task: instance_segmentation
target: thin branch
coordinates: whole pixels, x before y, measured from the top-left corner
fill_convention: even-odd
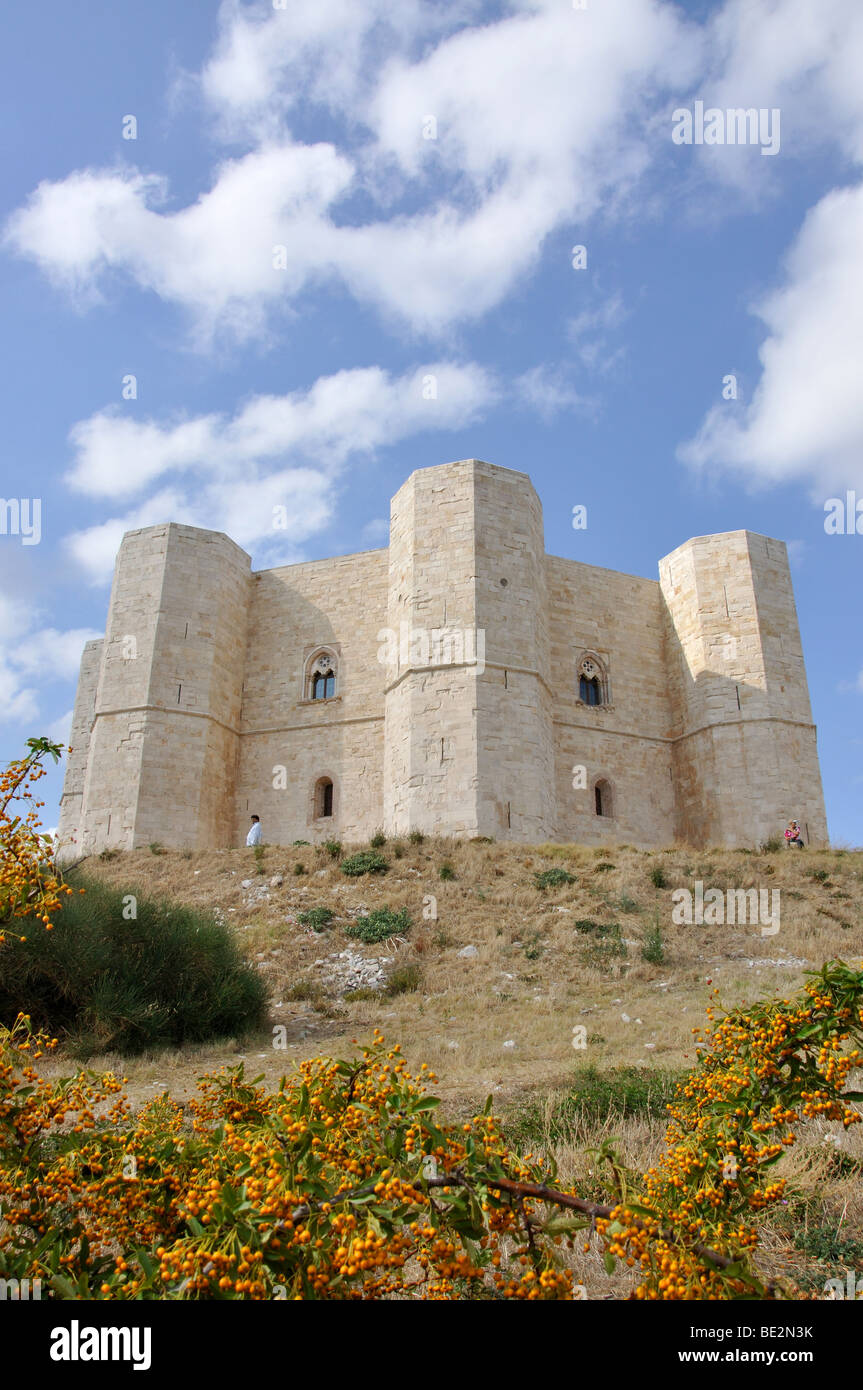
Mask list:
[[[614,1208],[604,1204],[594,1203],[540,1184],[517,1182],[510,1179],[489,1176],[472,1181],[460,1170],[450,1174],[426,1178],[423,1185],[411,1184],[411,1190],[427,1196],[427,1189],[454,1187],[472,1188],[481,1180],[488,1189],[507,1193],[518,1199],[523,1216],[523,1199],[529,1197],[560,1207],[578,1211],[594,1220],[611,1216]],[[720,1270],[734,1266],[736,1260],[698,1242],[690,1247],[694,1253]],[[373,1193],[379,1179],[338,1194],[326,1203],[332,1206]],[[303,1204],[295,1208],[291,1217],[292,1223],[303,1221],[314,1212],[319,1212],[325,1204],[320,1202],[313,1204]],[[671,1245],[686,1246],[674,1230],[664,1229],[656,1233],[658,1238]],[[776,1290],[772,1283],[765,1286],[765,1290],[769,1295]],[[285,1223],[279,1222],[273,1227],[273,1232],[284,1228]],[[632,1224],[641,1228],[644,1224],[635,1216]],[[531,1233],[528,1227],[528,1238],[531,1242]]]

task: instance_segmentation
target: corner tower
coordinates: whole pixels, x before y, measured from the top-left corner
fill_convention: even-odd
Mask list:
[[[414,472],[392,500],[391,515],[388,626],[390,658],[385,671],[384,826],[393,835],[414,829],[525,840],[547,838],[551,832],[553,760],[548,698],[539,673],[545,644],[546,612],[543,527],[540,503],[526,475],[471,459]]]
[[[129,850],[154,841],[195,849],[232,844],[235,784],[250,584],[250,558],[225,535],[175,523],[129,532],[123,538],[115,568],[105,638],[99,654],[98,678],[94,681],[95,643],[85,651],[78,699],[88,706],[75,709],[76,738],[89,736],[81,790],[68,784],[58,834],[61,856],[68,860],[112,846]]]
[[[660,582],[666,608],[666,645],[671,696],[676,837],[697,844],[756,845],[777,835],[791,817],[801,821],[806,841],[817,845],[827,843],[827,827],[812,715],[786,547],[782,542],[742,530],[690,540],[660,562]]]

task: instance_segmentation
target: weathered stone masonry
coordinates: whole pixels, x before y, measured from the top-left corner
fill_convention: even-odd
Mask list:
[[[197,849],[241,843],[252,811],[261,816],[266,841],[365,840],[379,827],[392,836],[413,831],[537,842],[754,845],[779,833],[793,814],[813,843],[826,843],[827,829],[806,677],[785,544],[744,531],[691,539],[659,563],[659,583],[545,554],[541,506],[527,475],[468,459],[414,472],[392,500],[389,548],[253,573],[249,556],[223,534],[170,523],[127,533],[117,557],[105,638],[84,648],[58,832],[64,859],[159,841]]]

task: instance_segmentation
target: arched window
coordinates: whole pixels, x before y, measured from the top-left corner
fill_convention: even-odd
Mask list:
[[[337,656],[330,650],[318,650],[309,660],[306,667],[304,699],[321,700],[333,698],[336,694],[337,680]]]
[[[594,786],[595,808],[595,815],[608,818],[613,817],[613,802],[611,786],[606,779],[598,779]]]
[[[333,799],[334,789],[332,780],[328,778],[320,778],[316,784],[314,798],[314,811],[315,819],[328,818],[333,816]]]
[[[594,652],[583,653],[577,664],[577,672],[579,699],[584,704],[590,706],[604,706],[610,704],[609,683],[606,668]]]

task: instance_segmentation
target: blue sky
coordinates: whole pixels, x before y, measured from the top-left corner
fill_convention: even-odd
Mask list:
[[[549,552],[656,578],[658,559],[690,536],[746,527],[788,541],[833,841],[863,844],[863,650],[859,614],[863,536],[825,533],[825,502],[852,489],[863,502],[863,89],[863,7],[851,0],[738,0],[684,4],[649,0],[519,0],[504,4],[361,0],[152,3],[48,2],[6,13],[0,94],[5,141],[0,276],[5,341],[3,497],[42,498],[41,543],[0,534],[0,758],[16,756],[31,733],[66,734],[82,642],[104,630],[112,558],[123,530],[172,518],[228,531],[263,566],[384,545],[389,498],[412,469],[472,455],[529,472],[543,503]],[[763,155],[761,143],[675,144],[672,113],[695,105],[781,113],[779,151]],[[60,773],[44,781],[46,825],[56,824]],[[572,506],[588,506],[587,530],[571,529]],[[273,531],[273,505],[288,506],[288,530]],[[727,375],[737,377],[737,399],[722,399]],[[137,399],[122,398],[126,375],[136,377]],[[575,245],[587,247],[587,267],[573,268]],[[131,115],[137,139],[122,138]]]

